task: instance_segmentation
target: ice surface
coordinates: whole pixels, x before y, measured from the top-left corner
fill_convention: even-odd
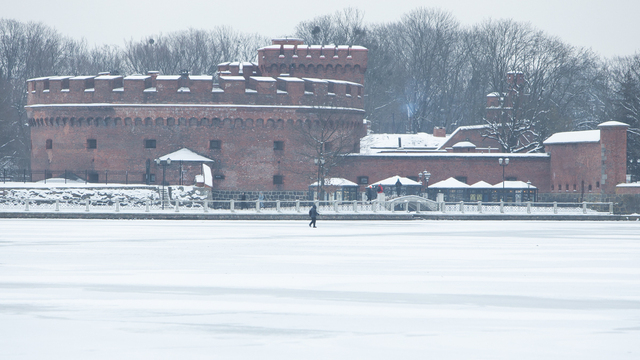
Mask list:
[[[236,221],[0,220],[0,359],[639,359],[640,351],[640,222],[497,222],[489,221],[325,222],[320,218],[317,229],[310,229],[305,221],[250,222]]]

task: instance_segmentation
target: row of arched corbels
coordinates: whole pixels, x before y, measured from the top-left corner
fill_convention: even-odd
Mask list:
[[[149,117],[143,118],[97,117],[48,117],[46,118],[33,118],[29,120],[30,126],[35,127],[123,127],[127,126],[150,127],[164,126],[169,127],[181,126],[186,127],[206,127],[236,129],[253,128],[279,129],[292,128],[306,126],[313,126],[320,127],[325,121],[328,128],[338,127],[346,129],[353,129],[363,126],[361,120],[346,120],[292,119],[271,119],[231,118],[182,118],[164,117],[153,118]]]
[[[279,71],[281,73],[289,73],[293,75],[291,72],[302,74],[316,74],[320,73],[331,74],[343,74],[352,72],[357,73],[364,74],[365,70],[359,65],[345,65],[344,67],[340,65],[333,66],[329,64],[325,66],[320,64],[316,65],[310,64],[306,65],[302,64],[290,64],[288,65],[284,63],[274,63],[267,65],[262,65],[262,71],[268,73],[274,73]]]
[[[316,65],[308,64],[309,65],[299,64],[272,63],[268,65],[261,65],[261,70],[264,76],[277,76],[281,74],[288,74],[295,77],[313,77],[333,79],[341,79],[360,83],[364,82],[362,78],[366,70],[359,65],[350,66],[350,65],[343,66],[339,65],[333,66],[329,64],[325,66],[320,64]]]

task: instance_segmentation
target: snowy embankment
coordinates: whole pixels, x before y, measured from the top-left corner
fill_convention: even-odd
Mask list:
[[[319,222],[317,230],[309,228],[306,221],[253,222],[207,221],[10,220],[0,220],[0,358],[5,359],[271,359],[540,359],[623,360],[640,358],[640,223],[636,222],[405,222]]]
[[[137,205],[144,205],[147,200],[156,201],[161,199],[161,188],[154,186],[112,184],[112,185],[89,184],[69,181],[65,184],[63,179],[49,179],[46,184],[42,182],[34,183],[12,183],[0,184],[0,202],[10,203],[15,202],[24,203],[25,200],[37,201],[53,201],[57,200],[76,205],[83,205],[88,199],[95,205],[108,204],[110,205],[117,201]],[[182,201],[198,201],[206,199],[207,195],[194,186],[171,186],[171,199],[176,199]]]

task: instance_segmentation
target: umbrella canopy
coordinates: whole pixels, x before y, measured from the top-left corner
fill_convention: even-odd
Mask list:
[[[171,161],[194,162],[214,162],[214,160],[207,158],[196,153],[186,148],[183,148],[179,150],[163,156],[158,159],[164,161],[171,159]]]
[[[373,186],[381,185],[384,186],[394,186],[399,179],[400,181],[403,186],[408,186],[406,185],[412,186],[412,185],[416,186],[420,186],[421,184],[420,183],[405,177],[395,176],[388,178],[377,182],[370,185]]]
[[[528,184],[522,181],[505,181],[504,184],[504,188],[515,189],[536,189],[536,187],[530,184]],[[493,186],[495,188],[503,188],[503,183],[501,182]]]
[[[341,178],[326,178],[324,181],[324,185],[327,186],[341,186],[339,187],[346,186],[358,186],[357,184],[348,180]],[[309,186],[318,186],[318,182],[314,182],[314,183]]]
[[[449,178],[441,181],[429,186],[429,188],[467,188],[471,187],[469,185],[458,180],[452,177]]]
[[[471,188],[475,188],[484,189],[491,188],[494,186],[484,181],[478,181],[478,182],[471,185],[470,186]]]

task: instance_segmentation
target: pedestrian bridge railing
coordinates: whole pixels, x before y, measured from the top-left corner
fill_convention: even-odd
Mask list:
[[[384,201],[246,201],[222,200],[135,200],[101,200],[81,199],[65,200],[43,199],[0,199],[0,211],[6,212],[25,211],[49,212],[144,212],[207,213],[211,212],[242,213],[294,213],[306,214],[312,205],[316,204],[319,214],[328,213],[397,213],[401,212],[418,214],[432,212],[451,214],[572,214],[613,214],[613,203],[556,203],[533,202],[517,203],[493,202],[437,202],[416,196],[407,196]]]

